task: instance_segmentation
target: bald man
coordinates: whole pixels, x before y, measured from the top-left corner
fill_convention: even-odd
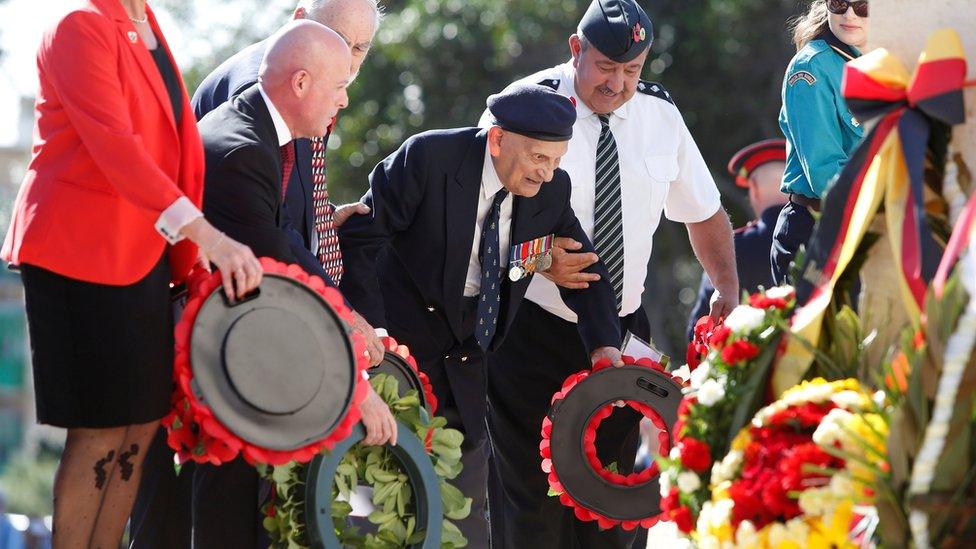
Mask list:
[[[257,256],[269,256],[287,263],[296,263],[296,258],[282,223],[282,203],[294,161],[291,144],[294,139],[324,134],[330,121],[347,103],[346,89],[350,78],[351,53],[344,40],[329,28],[311,21],[294,21],[285,26],[271,38],[259,72],[259,82],[207,114],[198,124],[206,154],[205,212],[215,226],[234,239],[249,244]],[[240,459],[220,466],[201,465],[196,468],[193,479],[193,542],[195,547],[229,547],[245,549],[268,546],[259,514],[259,480],[253,467]],[[390,417],[383,429],[385,440],[394,437],[395,425]]]

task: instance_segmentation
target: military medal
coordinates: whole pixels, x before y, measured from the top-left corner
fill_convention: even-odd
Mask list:
[[[511,246],[509,275],[510,281],[515,282],[533,273],[547,270],[551,265],[551,249],[554,235],[549,235]]]

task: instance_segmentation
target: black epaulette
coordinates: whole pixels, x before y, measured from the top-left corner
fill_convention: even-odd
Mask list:
[[[538,81],[538,85],[545,86],[557,91],[560,83],[560,79],[546,79],[539,82]]]
[[[637,86],[637,90],[643,94],[653,96],[666,101],[674,105],[675,103],[667,90],[660,84],[655,82],[640,80]]]

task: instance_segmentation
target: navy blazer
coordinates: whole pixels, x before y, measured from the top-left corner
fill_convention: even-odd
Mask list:
[[[282,218],[281,181],[282,166],[277,134],[269,111],[257,85],[253,85],[232,100],[221,104],[201,119],[198,126],[203,141],[206,164],[204,195],[204,212],[208,220],[232,238],[251,247],[256,256],[267,256],[289,263],[299,263],[311,274],[318,275],[331,285],[331,280],[317,259],[307,266],[299,254],[315,259],[307,249],[301,248],[296,252]]]
[[[413,349],[428,354],[443,352],[464,341],[461,325],[462,299],[473,240],[488,130],[469,128],[425,132],[412,137],[374,169],[370,177],[370,189],[362,199],[372,210],[370,214],[353,216],[339,229],[346,274],[339,287],[353,306],[374,326],[392,328],[394,332],[410,334],[412,343],[427,342],[428,349]],[[570,205],[571,184],[567,172],[556,170],[552,181],[545,183],[534,198],[514,196],[511,246],[553,233],[580,241],[585,251],[593,250]],[[579,315],[579,330],[589,351],[602,346],[619,347],[621,340],[614,295],[605,266],[601,261],[586,270],[600,274],[602,279],[585,290],[559,289],[566,303]],[[499,347],[531,280],[530,276],[513,283],[504,276],[501,311],[492,349]]]
[[[294,144],[296,156],[295,168],[292,173],[286,194],[282,224],[287,231],[293,254],[308,272],[318,273],[311,264],[320,264],[312,251],[317,242],[314,231],[313,186],[311,162],[311,148],[309,139],[295,139]],[[199,120],[223,103],[257,83],[259,70],[267,45],[266,39],[242,50],[222,63],[204,79],[196,90],[191,101],[195,116]],[[303,248],[311,253],[302,253]]]

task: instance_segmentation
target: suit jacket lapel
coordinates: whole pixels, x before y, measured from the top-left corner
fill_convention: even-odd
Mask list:
[[[452,181],[446,181],[445,213],[446,235],[444,277],[443,282],[446,312],[456,336],[461,339],[461,303],[474,235],[474,228],[477,216],[478,194],[481,188],[481,175],[484,163],[487,131],[482,129],[474,138]]]
[[[166,88],[158,69],[146,45],[139,36],[121,4],[114,1],[110,2],[98,1],[98,6],[116,21],[118,31],[123,36],[123,42],[127,44],[136,59],[141,70],[148,81],[154,95],[165,113],[174,138],[179,141],[171,104]],[[157,47],[167,48],[166,44],[162,39],[162,34],[151,8],[147,4],[146,11],[150,25],[159,43]],[[174,66],[178,75],[180,70]],[[167,50],[167,57],[172,61]]]

